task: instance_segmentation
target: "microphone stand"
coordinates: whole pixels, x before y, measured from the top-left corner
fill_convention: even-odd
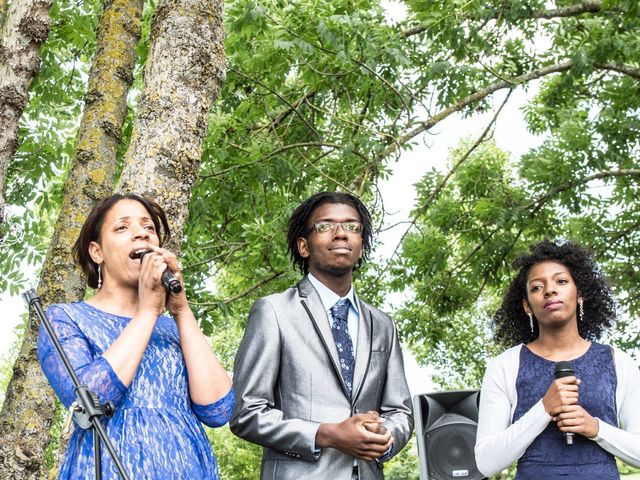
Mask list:
[[[101,480],[102,476],[101,453],[101,441],[104,443],[122,479],[130,480],[100,420],[103,415],[111,417],[114,412],[114,406],[111,401],[101,405],[98,396],[85,385],[81,384],[50,323],[43,310],[40,298],[34,290],[31,289],[21,295],[28,308],[34,307],[37,315],[47,331],[75,387],[77,397],[70,409],[73,413],[73,419],[78,426],[85,430],[92,429],[93,434],[94,454],[95,480]]]

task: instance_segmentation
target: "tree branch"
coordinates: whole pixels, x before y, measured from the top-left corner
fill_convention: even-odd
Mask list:
[[[564,18],[576,16],[586,13],[598,13],[602,8],[602,2],[598,0],[585,0],[580,3],[550,10],[535,10],[529,15],[523,15],[517,18],[520,19],[543,19]]]
[[[365,130],[370,133],[377,136],[388,139],[390,141],[395,141],[394,136],[383,131],[376,130],[362,123],[364,120],[364,116],[366,113],[365,109],[368,108],[368,100],[363,107],[362,111],[359,114],[359,120],[357,121],[351,120],[312,103],[308,103],[308,106],[312,109],[324,115],[332,117],[341,122],[353,127],[353,132],[352,136],[355,136],[359,129]]]
[[[284,272],[280,271],[276,271],[256,284],[242,292],[241,292],[222,301],[223,304],[227,305],[249,295],[249,294],[281,276]]]
[[[419,126],[401,137],[396,144],[391,145],[380,155],[379,159],[385,158],[397,149],[397,144],[403,145],[418,135],[429,130],[438,123],[445,119],[452,114],[460,111],[466,107],[483,99],[499,90],[507,88],[512,88],[523,83],[555,73],[563,72],[569,70],[574,64],[573,60],[568,60],[563,62],[540,68],[526,74],[498,81],[463,98],[433,116],[427,120],[419,123]]]
[[[546,66],[518,76],[500,80],[463,98],[424,121],[418,123],[417,127],[404,135],[396,139],[376,157],[370,161],[361,174],[359,178],[365,178],[373,173],[381,161],[391,155],[418,135],[428,131],[449,116],[462,110],[466,107],[483,99],[499,90],[516,86],[551,74],[564,72],[570,70],[574,64],[573,60],[567,60],[556,64]],[[640,69],[625,65],[621,65],[610,62],[608,63],[595,63],[594,68],[614,71],[628,75],[635,79],[640,80]],[[358,183],[356,178],[353,183]]]
[[[249,242],[239,242],[232,246],[230,245],[226,245],[231,247],[230,249],[212,257],[209,257],[204,259],[185,266],[183,270],[187,272],[192,269],[200,266],[205,265],[218,261],[220,258],[227,257],[227,258],[237,251],[241,250],[247,246]],[[201,250],[204,248],[200,247],[199,249]],[[207,248],[212,248],[211,246]]]
[[[293,112],[300,118],[316,137],[321,137],[317,131],[301,113],[297,110],[298,109],[279,93],[268,86],[259,80],[251,77],[230,66],[228,70],[233,72],[254,83],[255,83],[268,91],[274,95],[287,105],[288,105],[292,112]]]
[[[636,68],[626,65],[622,65],[616,64],[612,62],[608,62],[602,63],[597,62],[593,65],[598,69],[600,69],[613,71],[627,75],[635,79],[640,81],[640,69]]]
[[[529,13],[524,13],[515,18],[517,20],[540,19],[547,19],[562,18],[578,16],[587,13],[598,13],[602,8],[602,2],[598,0],[585,0],[579,3],[555,9],[545,10],[535,10]],[[402,37],[407,38],[425,31],[429,28],[425,25],[419,25],[401,32]],[[486,17],[478,15],[471,15],[465,18],[471,20],[496,19],[501,18],[501,12],[498,12],[491,17]]]
[[[411,109],[402,95],[390,82],[376,72],[363,62],[356,59],[353,59],[355,63],[368,71],[389,88],[400,100],[403,104],[408,115],[412,114],[411,113]]]
[[[365,178],[377,169],[378,165],[387,157],[391,155],[418,135],[429,130],[449,116],[461,110],[470,105],[483,99],[499,90],[516,86],[526,82],[552,74],[569,70],[575,64],[571,59],[567,61],[537,69],[529,73],[496,82],[465,97],[426,120],[418,123],[418,127],[397,139],[383,150],[379,155],[370,161],[361,174],[359,178]],[[357,178],[352,184],[358,184]]]
[[[306,165],[310,167],[316,171],[320,176],[325,178],[336,185],[337,187],[341,188],[344,192],[354,194],[350,187],[346,185],[337,179],[329,175],[316,165],[317,162],[329,154],[331,152],[324,152],[319,156],[311,160],[306,157],[304,152],[301,152],[301,156]]]
[[[302,142],[291,144],[287,144],[267,154],[263,159],[264,160],[271,158],[279,154],[291,149],[297,148],[312,147],[316,147],[320,148],[325,147],[331,148],[335,150],[338,150],[343,147],[339,144],[324,142],[318,141],[320,142]],[[362,156],[362,154],[358,154],[356,155]]]
[[[570,181],[553,188],[536,200],[535,200],[524,207],[526,209],[534,207],[531,215],[533,215],[552,197],[562,192],[573,188],[579,185],[586,184],[593,180],[614,177],[623,177],[625,176],[640,177],[640,169],[629,169],[625,170],[613,170],[600,172],[586,177]]]
[[[208,311],[219,307],[220,304],[227,305],[247,296],[256,290],[267,284],[273,280],[281,276],[284,272],[280,271],[276,271],[256,284],[241,292],[233,296],[227,298],[217,303],[208,303],[188,302],[192,305],[198,307],[206,307]]]
[[[313,90],[306,93],[301,97],[290,105],[286,110],[282,112],[275,118],[267,124],[261,125],[257,127],[256,131],[258,132],[267,127],[269,131],[274,131],[291,113],[296,112],[300,106],[308,100],[312,98],[316,95],[317,91]]]
[[[510,97],[511,92],[506,97],[484,130],[474,143],[451,168],[447,174],[431,193],[429,197],[426,201],[415,214],[397,244],[393,252],[389,257],[385,265],[380,274],[381,276],[387,270],[392,260],[397,254],[404,240],[411,230],[416,224],[418,220],[423,214],[433,203],[438,197],[440,193],[457,170],[471,155],[480,145],[484,141]]]

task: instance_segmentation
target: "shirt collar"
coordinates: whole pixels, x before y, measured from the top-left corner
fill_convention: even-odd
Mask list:
[[[353,285],[351,285],[350,289],[344,297],[341,297],[332,290],[326,286],[319,280],[310,273],[308,273],[309,280],[319,295],[324,308],[328,313],[334,304],[342,298],[349,299],[352,307],[359,316],[359,311],[357,299]]]

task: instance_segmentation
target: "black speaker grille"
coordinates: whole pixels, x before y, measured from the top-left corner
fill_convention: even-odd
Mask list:
[[[476,425],[468,423],[451,423],[432,429],[426,433],[424,442],[427,447],[427,462],[429,478],[435,480],[456,480],[460,479],[475,480],[480,480],[485,477],[478,471],[475,463],[474,448],[476,433]]]

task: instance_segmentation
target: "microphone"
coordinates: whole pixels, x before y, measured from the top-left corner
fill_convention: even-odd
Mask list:
[[[561,378],[575,375],[572,364],[566,361],[561,361],[556,364],[554,371],[554,378],[557,379]],[[573,445],[574,433],[572,432],[563,432],[566,440],[566,445]]]
[[[162,284],[166,290],[176,294],[182,292],[182,286],[175,276],[171,270],[167,267],[161,276],[161,280]],[[129,256],[132,259],[140,259],[141,263],[145,254],[152,252],[152,250],[142,250],[131,253]]]

